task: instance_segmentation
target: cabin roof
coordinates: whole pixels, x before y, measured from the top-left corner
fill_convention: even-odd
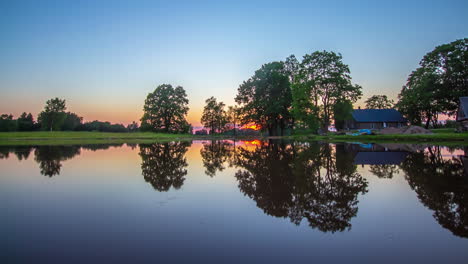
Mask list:
[[[394,109],[354,109],[352,115],[355,121],[360,122],[407,122],[407,121],[402,115],[400,112]]]

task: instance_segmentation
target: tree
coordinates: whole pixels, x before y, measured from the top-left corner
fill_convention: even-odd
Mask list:
[[[393,107],[394,105],[394,101],[390,99],[385,95],[373,95],[365,101],[366,105],[366,108],[371,109],[389,109]]]
[[[239,86],[238,91],[235,101],[240,105],[242,118],[241,123],[246,124],[253,123],[262,128],[268,130],[269,135],[278,135],[278,129],[282,136],[285,128],[291,124],[291,116],[289,110],[291,106],[292,96],[288,77],[285,73],[284,65],[280,62],[274,62],[262,65],[261,69],[257,70],[252,77]]]
[[[70,112],[67,112],[63,123],[61,129],[61,130],[68,131],[73,131],[82,124],[82,122],[83,118],[74,113]]]
[[[13,119],[13,115],[9,114],[2,114],[0,117],[0,130],[1,132],[16,131],[17,129],[17,122]]]
[[[127,125],[127,130],[130,132],[136,132],[140,129],[139,128],[138,122],[137,124],[134,120],[131,124]]]
[[[206,105],[205,105],[201,119],[201,123],[206,127],[210,129],[210,134],[219,133],[224,131],[224,128],[227,122],[226,112],[224,109],[225,105],[222,101],[218,103],[213,96],[205,100]]]
[[[344,99],[342,99],[337,101],[333,107],[333,113],[335,124],[335,128],[339,130],[343,129],[346,120],[350,120],[352,117],[353,106],[351,101]]]
[[[34,121],[33,117],[31,113],[27,114],[26,112],[23,112],[17,120],[17,130],[20,131],[32,131],[34,128]]]
[[[458,105],[459,97],[468,95],[468,38],[464,38],[450,43],[438,46],[432,51],[426,54],[420,62],[420,66],[410,74],[406,83],[399,95],[399,100],[397,106],[400,111],[405,114],[411,123],[420,125],[424,120],[427,128],[431,122],[436,126],[439,113],[445,113],[451,115],[455,113]]]
[[[162,84],[155,89],[154,92],[148,94],[144,106],[144,113],[142,118],[141,131],[152,131],[156,132],[161,131],[173,133],[187,133],[189,129],[189,125],[185,117],[188,111],[188,99],[185,90],[180,86],[174,88],[169,84]]]
[[[403,88],[398,97],[399,99],[397,106],[401,113],[407,117],[411,124],[420,125],[425,119],[425,127],[429,128],[430,123],[437,124],[438,116],[439,113],[444,111],[443,103],[440,103],[440,89],[441,83],[439,77],[435,74],[423,68],[419,68],[413,72],[409,77],[407,83]]]
[[[232,124],[234,136],[236,136],[237,126],[238,123],[240,118],[240,109],[236,106],[229,106],[227,111],[226,114],[227,122]]]
[[[323,51],[321,52],[317,51],[311,54],[307,54],[303,57],[298,74],[295,79],[294,89],[299,91],[293,92],[296,96],[298,102],[297,111],[301,111],[300,105],[305,105],[302,115],[313,114],[320,118],[323,131],[328,131],[328,127],[333,116],[333,108],[336,103],[344,100],[348,100],[353,104],[362,94],[360,85],[352,85],[351,80],[350,71],[348,66],[342,62],[342,56],[333,52]],[[318,110],[318,113],[314,113]]]
[[[66,112],[65,114],[66,107],[66,103],[64,99],[63,100],[58,98],[54,98],[47,101],[44,110],[40,113],[38,117],[38,121],[41,125],[42,129],[51,131],[56,130],[60,130],[61,127],[66,117]]]

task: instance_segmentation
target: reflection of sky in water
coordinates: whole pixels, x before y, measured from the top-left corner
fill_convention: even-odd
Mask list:
[[[433,216],[434,212],[420,201],[416,192],[410,187],[402,169],[398,168],[390,178],[378,178],[372,171],[371,165],[356,165],[355,170],[368,183],[367,192],[358,194],[357,213],[350,220],[351,229],[343,232],[322,232],[309,226],[305,218],[298,227],[287,218],[277,218],[264,213],[255,200],[250,198],[240,189],[238,180],[234,176],[241,168],[225,163],[223,171],[217,171],[213,177],[207,176],[201,152],[209,142],[194,142],[187,150],[184,156],[187,161],[187,174],[180,189],[171,188],[166,192],[158,192],[142,177],[142,160],[139,147],[132,148],[125,145],[102,150],[81,149],[79,154],[61,162],[60,174],[49,177],[40,174],[40,169],[33,150],[26,160],[19,161],[13,153],[9,153],[9,158],[0,160],[0,199],[2,223],[0,229],[2,236],[2,257],[15,256],[17,260],[30,260],[39,257],[60,262],[73,256],[76,261],[95,259],[103,256],[105,260],[126,261],[181,261],[186,260],[248,262],[267,261],[271,262],[320,261],[342,262],[351,260],[386,261],[413,261],[448,262],[467,259],[468,239],[453,235],[447,228],[443,228]],[[239,147],[254,152],[256,144],[235,142]],[[453,157],[464,153],[460,150],[456,150]],[[298,158],[291,161],[290,165],[297,164]],[[444,149],[441,153],[445,158],[448,152]],[[345,153],[356,151],[350,148]]]

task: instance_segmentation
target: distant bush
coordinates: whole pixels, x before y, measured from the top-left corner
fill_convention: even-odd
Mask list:
[[[77,131],[90,131],[109,132],[129,132],[129,131],[124,125],[120,124],[112,124],[109,122],[103,122],[95,120],[95,121],[83,123],[74,129]]]
[[[208,131],[206,129],[202,129],[197,131],[196,130],[195,135],[208,135]]]

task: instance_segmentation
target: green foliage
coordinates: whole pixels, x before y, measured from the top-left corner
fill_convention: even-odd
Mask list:
[[[405,115],[412,124],[420,124],[424,121],[427,129],[432,122],[434,128],[437,124],[438,114],[441,113],[454,114],[457,108],[459,97],[468,95],[468,37],[446,44],[437,47],[432,51],[426,54],[420,62],[420,67],[411,73],[405,85],[399,95],[399,100],[397,104],[398,109]]]
[[[134,120],[132,123],[127,126],[127,130],[130,132],[136,132],[140,130],[138,123],[137,124]]]
[[[294,85],[293,88],[303,90],[296,93],[303,96],[296,96],[297,100],[305,100],[304,96],[307,95],[309,100],[315,108],[319,108],[318,116],[321,121],[322,129],[327,132],[330,121],[333,116],[333,108],[336,103],[343,100],[347,100],[354,103],[362,94],[360,85],[352,85],[349,67],[342,62],[342,56],[333,52],[323,51],[317,51],[313,53],[305,55],[300,65],[299,72],[295,79],[295,83],[299,83],[301,85]],[[309,111],[307,108],[303,111]]]
[[[148,94],[144,106],[144,113],[142,118],[141,131],[152,131],[156,132],[161,131],[172,133],[188,133],[190,126],[186,120],[185,117],[188,111],[188,99],[185,91],[180,85],[174,88],[169,84],[162,84],[155,89],[154,92]]]
[[[239,122],[241,113],[240,112],[240,108],[237,107],[239,106],[229,106],[227,111],[226,113],[227,123],[233,124],[232,125],[232,130],[234,135],[236,135],[237,131],[237,126]]]
[[[210,128],[210,134],[219,133],[223,132],[227,123],[227,115],[224,109],[225,105],[222,101],[218,103],[213,96],[205,100],[206,105],[205,105],[201,119],[201,122],[205,127]]]
[[[337,101],[333,107],[333,113],[335,124],[335,128],[339,130],[343,129],[346,120],[350,120],[352,117],[353,106],[351,101],[344,99],[346,100],[341,100]]]
[[[289,80],[284,68],[283,63],[279,62],[274,62],[262,65],[261,69],[257,70],[252,77],[239,86],[237,95],[235,99],[237,103],[241,105],[241,123],[245,124],[254,123],[264,129],[268,129],[269,135],[277,135],[279,130],[282,135],[284,130],[291,122],[291,116],[289,110],[291,106],[292,98]]]
[[[319,107],[313,104],[313,103],[310,99],[310,87],[305,83],[297,82],[292,85],[292,105],[291,112],[294,119],[296,128],[307,128],[316,133],[320,125],[320,122],[318,118],[319,114]]]
[[[17,129],[17,122],[13,119],[13,115],[9,114],[2,114],[0,117],[0,130],[1,132],[5,132],[16,131]]]
[[[35,126],[33,117],[31,113],[27,114],[25,113],[27,112],[23,112],[19,118],[17,120],[17,130],[20,131],[31,131],[35,129]]]
[[[62,125],[66,118],[65,110],[66,110],[65,100],[63,100],[58,98],[54,98],[47,101],[44,110],[40,113],[38,117],[38,121],[41,125],[42,129],[47,131],[60,130]]]
[[[373,95],[365,101],[366,105],[366,108],[371,109],[389,109],[393,108],[394,104],[394,101],[390,99],[385,95]]]
[[[124,125],[120,124],[112,124],[109,122],[103,122],[95,120],[91,122],[87,122],[76,127],[75,131],[89,131],[110,132],[128,132],[128,130]]]
[[[65,119],[62,125],[61,130],[66,131],[72,131],[74,130],[82,124],[82,120],[83,118],[74,113],[70,112],[67,112],[66,115]]]

